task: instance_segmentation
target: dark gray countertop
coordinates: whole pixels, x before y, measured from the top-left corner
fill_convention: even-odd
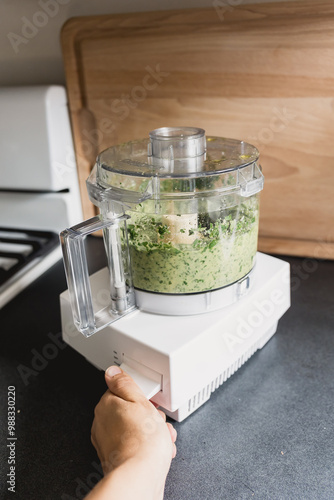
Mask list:
[[[174,423],[178,433],[178,454],[172,465],[166,484],[165,500],[276,499],[333,499],[334,492],[334,262],[283,257],[292,264],[292,306],[279,323],[277,333],[263,349],[255,354],[236,374],[213,393],[210,400],[182,423]],[[81,499],[101,475],[97,457],[90,443],[90,431],[94,407],[105,390],[103,375],[78,354],[59,341],[60,321],[58,295],[66,286],[62,263],[58,263],[1,311],[1,338],[0,365],[1,387],[1,445],[0,449],[1,499],[34,500]],[[6,475],[9,471],[7,441],[7,386],[16,386],[16,495],[7,491]],[[98,262],[100,249],[93,243],[95,257]]]

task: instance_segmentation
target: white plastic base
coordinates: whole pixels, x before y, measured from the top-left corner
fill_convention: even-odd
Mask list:
[[[276,332],[277,328],[277,323],[275,323],[259,340],[250,347],[248,351],[239,356],[237,360],[233,361],[231,358],[231,364],[214,379],[191,397],[189,398],[188,402],[175,411],[171,412],[164,408],[164,412],[170,417],[179,422],[183,420],[206,402],[214,391],[218,388],[240,368],[256,351],[264,346]]]
[[[74,328],[68,292],[61,294],[61,306],[63,337],[65,341],[97,367],[104,370],[110,365],[123,363],[132,370],[131,375],[144,390],[151,391],[146,393],[173,418],[179,421],[184,419],[210,398],[211,393],[239,368],[255,351],[263,346],[275,332],[278,320],[290,306],[290,291],[289,264],[273,257],[258,253],[255,273],[256,284],[251,291],[237,302],[220,310],[199,315],[185,316],[167,316],[152,314],[137,310],[115,322],[87,339]],[[91,277],[92,294],[96,302],[108,285],[107,271],[103,269]],[[158,392],[152,398],[152,389],[153,385]]]

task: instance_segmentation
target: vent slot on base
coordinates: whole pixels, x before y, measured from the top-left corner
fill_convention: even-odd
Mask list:
[[[273,326],[266,331],[264,335],[259,338],[247,351],[240,355],[238,359],[229,366],[208,384],[203,387],[189,399],[187,403],[174,412],[170,412],[166,411],[167,414],[178,421],[181,421],[192,413],[207,401],[215,390],[219,387],[239,369],[257,350],[262,348],[266,343],[274,334],[277,328],[277,321]]]

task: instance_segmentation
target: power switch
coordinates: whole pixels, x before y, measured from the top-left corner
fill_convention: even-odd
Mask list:
[[[150,399],[161,390],[162,384],[162,375],[134,360],[126,356],[123,357],[123,362],[120,366],[127,374],[131,376],[144,393],[148,400]]]

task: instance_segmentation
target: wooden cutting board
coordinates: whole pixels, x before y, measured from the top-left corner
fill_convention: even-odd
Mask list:
[[[334,1],[294,1],[223,8],[197,9],[73,18],[66,23],[61,33],[68,93],[85,218],[94,215],[94,209],[88,200],[85,183],[98,152],[107,147],[124,141],[147,137],[150,130],[163,126],[197,126],[205,129],[207,134],[242,139],[259,147],[266,186],[261,196],[261,212],[259,248],[265,252],[334,259]]]

